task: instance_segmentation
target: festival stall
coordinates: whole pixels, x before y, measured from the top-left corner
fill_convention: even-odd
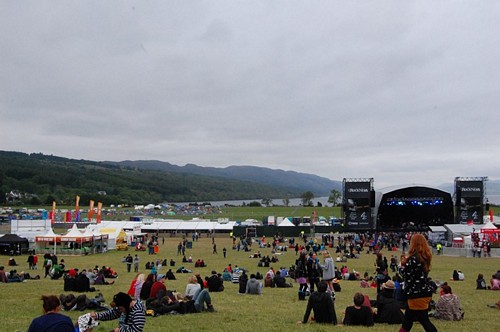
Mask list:
[[[47,253],[56,254],[57,252],[57,246],[60,245],[60,236],[54,233],[52,228],[49,228],[47,232],[43,235],[35,236],[35,249],[38,254],[43,254]]]
[[[87,236],[93,236],[93,244],[92,248],[93,248],[92,252],[95,253],[103,253],[107,251],[108,241],[109,234],[102,234],[98,229],[94,229],[94,231],[91,230],[90,227],[86,227],[84,235]]]
[[[55,235],[51,227],[46,234],[35,237],[35,246],[36,252],[40,254],[49,253],[60,255],[83,255],[103,252],[104,244],[103,246],[103,241],[107,241],[107,235],[105,236],[101,234],[95,235],[88,229],[83,233],[79,230],[77,225],[73,223],[73,226],[66,235]]]
[[[482,241],[486,241],[496,245],[496,243],[500,242],[500,229],[499,229],[490,221],[489,221],[481,227],[480,231],[481,235],[481,239]]]

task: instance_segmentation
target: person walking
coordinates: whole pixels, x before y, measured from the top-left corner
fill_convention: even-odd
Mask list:
[[[408,309],[406,309],[403,323],[400,332],[406,332],[411,330],[414,321],[419,321],[426,332],[437,332],[436,328],[429,319],[428,312],[429,304],[432,298],[432,294],[434,290],[428,279],[428,274],[430,270],[432,258],[432,253],[425,237],[421,234],[414,234],[410,241],[410,246],[408,252],[408,256],[401,256],[401,264],[400,273],[404,280],[404,285],[403,290],[406,294],[408,299]]]

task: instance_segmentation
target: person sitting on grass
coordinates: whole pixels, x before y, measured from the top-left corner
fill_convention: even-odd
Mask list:
[[[3,283],[8,283],[9,281],[7,275],[5,271],[5,267],[4,266],[0,266],[0,282]]]
[[[176,278],[174,274],[171,269],[169,269],[166,274],[167,281],[168,280],[176,280]]]
[[[59,313],[61,309],[61,305],[60,301],[57,296],[53,295],[45,296],[47,295],[42,295],[41,299],[43,302],[43,315],[37,318],[33,319],[29,327],[28,332],[38,332],[42,331],[47,332],[74,332],[75,328],[72,320],[68,317]]]
[[[257,280],[255,274],[251,274],[250,277],[250,278],[246,283],[245,289],[245,293],[248,294],[261,295],[262,293],[262,283]]]
[[[498,271],[496,274],[492,275],[492,278],[490,280],[491,290],[500,290],[500,278],[498,278]]]
[[[197,280],[197,277],[193,275],[188,278],[188,284],[186,285],[185,296],[189,299],[195,300],[194,304],[197,312],[201,312],[205,310],[209,312],[215,312],[212,302],[211,304],[211,298],[209,293],[207,289],[202,289]],[[206,308],[204,307],[206,303]]]
[[[279,270],[278,270],[275,275],[273,282],[274,282],[275,287],[280,288],[288,288],[292,287],[292,285],[291,283],[287,283],[285,278],[281,275],[281,271]]]
[[[142,285],[140,293],[139,292],[140,299],[145,301],[150,298],[151,289],[153,285],[156,281],[156,275],[150,273],[146,278],[146,279]]]
[[[480,289],[483,290],[487,289],[486,282],[484,278],[484,275],[480,273],[477,278],[476,283],[476,289]]]
[[[452,288],[448,285],[442,285],[443,294],[436,304],[436,310],[432,317],[444,320],[452,320],[457,321],[462,319],[464,314],[461,308],[460,303],[458,296],[452,293]]]
[[[369,307],[362,305],[365,299],[364,295],[359,292],[355,294],[353,299],[354,305],[346,308],[345,316],[343,322],[344,325],[357,325],[370,326],[374,325],[373,315],[371,310]]]
[[[126,331],[142,332],[146,323],[145,308],[141,301],[133,299],[127,294],[122,292],[120,292],[114,295],[111,305],[112,308],[108,310],[100,312],[93,312],[89,314],[91,318],[101,321],[105,321],[119,319],[119,323],[120,327],[115,328],[113,332]]]
[[[395,284],[392,280],[389,280],[381,285],[381,292],[377,294],[376,307],[377,311],[374,317],[374,321],[377,323],[401,324],[403,320],[403,314],[400,309],[400,305],[398,301],[394,298]]]
[[[297,324],[307,323],[309,321],[309,317],[312,309],[314,315],[312,319],[314,321],[317,323],[337,324],[337,319],[333,300],[331,295],[327,293],[328,285],[326,281],[320,281],[318,284],[317,291],[312,293],[309,298],[305,313],[302,321],[298,321]]]

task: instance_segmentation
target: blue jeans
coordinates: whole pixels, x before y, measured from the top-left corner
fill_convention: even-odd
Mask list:
[[[202,290],[200,289],[194,294],[193,299],[195,302],[194,304],[197,311],[199,312],[203,311],[205,302],[207,306],[211,304],[211,298],[209,293],[206,288]]]

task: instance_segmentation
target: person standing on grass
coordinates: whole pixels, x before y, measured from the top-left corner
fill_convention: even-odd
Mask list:
[[[306,252],[302,251],[300,254],[299,258],[296,260],[295,265],[295,279],[296,281],[299,285],[298,296],[299,300],[305,300],[307,287],[307,263]]]
[[[37,318],[33,319],[29,327],[28,332],[74,332],[75,328],[72,320],[68,317],[59,313],[61,309],[61,305],[60,301],[58,297],[54,295],[46,296],[44,295],[40,298],[43,302],[43,315]]]
[[[136,254],[133,260],[134,268],[134,272],[138,273],[139,267],[140,259],[137,254]]]
[[[404,280],[404,286],[403,290],[406,294],[408,299],[407,303],[408,307],[405,312],[405,317],[400,332],[406,332],[411,330],[414,321],[419,321],[426,332],[437,332],[436,328],[429,319],[428,312],[429,304],[432,298],[433,289],[432,285],[428,282],[428,272],[429,274],[432,258],[432,253],[425,237],[421,234],[414,234],[410,241],[410,246],[408,252],[408,256],[402,256],[401,261],[400,273]]]
[[[335,270],[333,258],[330,256],[329,252],[325,250],[323,253],[324,259],[324,265],[322,268],[322,278],[327,282],[329,289],[328,288],[328,293],[334,294],[333,281],[335,277]]]
[[[132,255],[128,254],[125,260],[127,267],[127,272],[131,272],[131,268],[133,261]]]

